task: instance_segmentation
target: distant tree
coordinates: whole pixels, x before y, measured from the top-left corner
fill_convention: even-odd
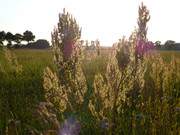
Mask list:
[[[3,45],[3,41],[5,40],[5,35],[7,34],[3,31],[0,31],[0,46]]]
[[[162,48],[161,47],[161,41],[156,41],[155,43],[155,47],[158,49]]]
[[[170,50],[174,48],[175,41],[171,40],[167,40],[164,45],[166,49],[170,49]]]
[[[17,33],[14,35],[14,42],[17,42],[15,43],[20,44],[23,39],[23,36],[21,34]]]
[[[31,43],[29,43],[29,44],[25,46],[25,48],[36,49],[46,49],[50,47],[49,42],[47,40],[43,39],[40,39],[35,42]]]
[[[157,41],[156,40],[155,45],[161,45],[161,41]]]
[[[7,32],[7,34],[5,36],[6,41],[8,42],[7,46],[9,49],[12,45],[12,41],[14,41],[14,37],[15,37],[11,32]]]
[[[26,30],[23,34],[23,40],[27,41],[29,44],[30,41],[34,41],[35,37],[32,32],[27,30],[27,32]]]
[[[175,43],[175,41],[171,40],[167,40],[165,43],[165,45],[171,45]]]

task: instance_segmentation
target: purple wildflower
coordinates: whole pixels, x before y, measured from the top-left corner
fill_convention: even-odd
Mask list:
[[[141,39],[138,39],[137,41],[136,48],[135,49],[136,53],[140,58],[144,56],[144,54],[145,54],[149,53],[153,48],[154,50],[154,43],[149,41],[147,42]]]
[[[154,43],[150,41],[148,41],[145,46],[145,52],[148,52],[152,50],[153,48],[154,50]]]
[[[61,127],[59,131],[58,135],[78,135],[80,132],[80,127],[81,129],[80,123],[76,120],[74,119],[76,118],[71,117],[66,120],[65,121]]]
[[[72,54],[74,46],[74,43],[71,41],[67,41],[64,46],[63,51],[65,58],[69,58]]]
[[[143,48],[144,44],[145,46],[145,41],[143,40],[138,39],[137,42],[136,48],[135,49],[137,50],[135,50],[138,56],[139,55],[140,57],[143,56],[144,51]]]

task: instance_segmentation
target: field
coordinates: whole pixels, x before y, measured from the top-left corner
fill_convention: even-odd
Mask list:
[[[37,72],[41,74],[38,75],[41,76],[44,69],[47,66],[53,69],[55,69],[55,66],[53,60],[53,52],[50,50],[14,50],[13,52],[17,57],[19,64],[21,64],[25,69],[26,70],[32,71],[33,74],[37,74]],[[105,73],[108,59],[109,52],[106,50],[104,51],[103,49],[104,52],[100,51],[102,52],[101,56],[98,56],[93,58],[89,60],[89,57],[83,56],[87,58],[83,60],[83,62],[82,67],[87,78],[88,82],[92,82],[94,78],[94,76],[98,73],[104,74]],[[162,56],[163,60],[167,62],[168,63],[174,58],[180,61],[180,52],[178,51],[159,51],[158,53]],[[94,55],[95,51],[90,51],[90,53],[88,56],[92,57]],[[37,71],[38,70],[40,71]]]
[[[35,126],[37,131],[41,131],[45,128],[41,124],[37,123],[36,116],[34,116],[34,110],[40,101],[45,101],[43,82],[43,72],[46,67],[50,67],[52,71],[56,72],[56,67],[53,61],[53,52],[50,50],[12,50],[11,54],[5,55],[5,52],[1,51],[0,52],[1,72],[0,73],[1,78],[0,81],[0,114],[0,134],[3,134],[7,124],[9,120],[15,120],[20,121],[16,129],[19,134],[25,134],[28,132],[25,130],[35,130]],[[107,67],[107,63],[109,62],[108,51],[102,53],[102,55],[93,57],[90,59],[85,54],[82,61],[82,69],[89,87],[89,90],[92,91],[93,84],[95,75],[99,73],[103,75],[106,73]],[[85,120],[90,125],[85,124],[85,128],[82,134],[100,134],[101,130],[99,133],[95,133],[93,128],[93,117],[87,113],[85,116],[86,110],[81,117],[81,121]],[[174,58],[176,61],[180,61],[180,52],[164,51],[157,52],[163,59],[168,65]],[[173,135],[178,133],[179,118],[178,120],[179,111],[177,115],[173,114],[173,121],[170,122],[170,124],[174,124],[171,128]],[[158,135],[161,131],[165,134],[170,133],[167,126],[163,126],[159,129],[167,127],[167,129],[157,131],[153,131]],[[179,97],[170,102],[178,109],[179,103]],[[146,132],[145,130],[139,131],[140,130],[137,126],[133,132],[133,134],[142,134]],[[123,133],[129,134],[128,128],[130,127],[124,125],[125,127],[120,127]],[[176,88],[179,88],[179,84],[173,84]],[[165,114],[159,118],[157,116],[158,122],[162,118]],[[96,52],[91,52],[92,57]],[[91,97],[91,92],[86,96]],[[138,126],[144,126],[148,127],[148,125],[140,125]],[[180,64],[176,66],[180,69]],[[13,69],[18,69],[18,73]],[[176,82],[180,82],[180,80],[176,80]],[[121,121],[129,121],[125,119]],[[177,90],[177,94],[180,92]],[[172,117],[168,117],[167,120],[170,118]],[[91,117],[92,119],[87,118]],[[124,132],[122,129],[124,128]],[[140,121],[143,122],[144,120]]]
[[[5,52],[1,50],[0,53],[0,71],[1,69],[0,76],[1,76],[0,83],[0,119],[0,135],[4,133],[4,127],[7,123],[8,120],[15,119],[19,119],[23,122],[24,121],[30,121],[26,123],[34,126],[34,123],[31,123],[32,119],[32,114],[34,110],[33,109],[39,102],[44,100],[43,77],[43,72],[46,67],[50,67],[54,71],[56,71],[56,67],[53,60],[53,52],[50,50],[11,50],[10,55],[8,53],[7,57]],[[106,68],[106,64],[105,57],[98,56],[100,57],[95,58],[91,60],[83,60],[83,69],[85,73],[88,82],[92,85],[94,77],[94,75],[98,73],[105,72]],[[22,70],[19,74],[14,73],[14,68]],[[24,131],[21,132],[24,134]],[[20,125],[23,126],[25,125]]]
[[[93,37],[98,35],[101,41],[97,37],[95,41],[88,37],[94,33],[82,33],[82,28],[87,28],[79,26],[78,22],[71,13],[67,12],[64,8],[62,13],[59,13],[57,26],[47,35],[52,37],[50,45],[46,40],[40,40],[34,41],[35,36],[32,32],[27,30],[23,34],[0,31],[0,135],[180,135],[180,51],[156,51],[160,49],[173,50],[178,50],[180,44],[168,39],[162,47],[160,39],[165,40],[163,36],[175,39],[175,35],[165,36],[166,27],[158,31],[162,37],[153,42],[147,37],[148,27],[148,23],[151,18],[149,10],[142,2],[138,9],[137,25],[134,28],[129,36],[125,36],[113,42],[112,47],[103,47],[103,41],[109,41],[115,38],[114,36],[121,33],[115,30],[121,30],[124,32],[130,32],[125,23],[124,17],[129,18],[128,10],[121,15],[118,11],[113,20],[109,17],[103,18],[107,21],[100,23],[92,19],[93,23],[88,20],[91,32],[96,32]],[[40,32],[44,34],[50,30],[43,29],[43,31],[38,30],[41,23],[37,23],[36,32]],[[108,33],[107,37],[100,29],[104,28]],[[95,15],[102,16],[97,12],[87,12]],[[98,10],[105,4],[100,3],[100,6],[96,5]],[[103,27],[93,27],[96,25],[102,25]],[[45,14],[46,19],[51,14]],[[122,30],[118,25],[124,25]],[[29,21],[29,28],[33,28],[30,23]],[[76,9],[81,9],[82,4]],[[106,16],[112,14],[107,14],[102,11]],[[33,21],[36,23],[35,19],[29,19]],[[120,18],[120,22],[115,20]],[[6,18],[10,15],[5,14]],[[90,15],[84,12],[86,16]],[[106,13],[110,13],[108,9]],[[28,17],[32,16],[28,13]],[[168,20],[168,16],[164,19]],[[29,48],[36,48],[34,50]]]
[[[20,63],[27,72],[31,70],[32,74],[39,74],[39,77],[41,77],[44,69],[47,67],[49,67],[53,69],[55,69],[55,67],[53,59],[53,52],[50,50],[15,50],[13,51],[17,58],[19,65]],[[89,60],[89,56],[91,57],[94,55],[95,51],[90,51],[90,53],[88,56],[88,57],[84,56],[85,57],[86,57],[83,61],[82,67],[85,73],[84,74],[86,75],[88,82],[92,83],[93,80],[95,75],[98,73],[104,74],[105,73],[108,59],[109,52],[106,50],[104,52],[104,49],[101,56],[99,56],[95,57]],[[158,53],[162,56],[163,60],[167,62],[168,63],[174,58],[180,61],[180,52],[178,51],[159,51]],[[29,74],[28,76],[30,76]]]

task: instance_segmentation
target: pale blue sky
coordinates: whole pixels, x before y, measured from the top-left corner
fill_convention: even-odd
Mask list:
[[[124,35],[127,36],[132,32],[135,26],[137,26],[138,5],[143,1],[150,11],[151,16],[151,20],[148,24],[149,28],[148,35],[149,40],[155,41],[157,40],[166,41],[167,39],[171,39],[180,42],[180,0],[0,0],[0,30],[10,31],[14,33],[22,33],[26,30],[30,30],[36,35],[36,39],[43,38],[51,40],[50,34],[54,27],[58,21],[58,15],[64,7],[76,18],[82,28],[82,38],[85,39],[94,40],[97,38],[105,45],[111,45]]]

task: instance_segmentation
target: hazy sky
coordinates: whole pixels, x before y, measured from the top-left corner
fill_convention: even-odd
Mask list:
[[[82,28],[82,38],[85,39],[94,40],[98,38],[104,45],[111,45],[124,35],[127,36],[133,31],[135,26],[137,26],[138,9],[138,5],[143,1],[150,11],[151,19],[147,26],[149,27],[148,34],[148,38],[153,41],[160,40],[164,42],[168,39],[174,40],[180,43],[180,0],[0,0],[0,30],[10,31],[14,33],[22,33],[26,30],[30,30],[36,35],[36,39],[43,38],[51,40],[50,34],[54,27],[58,21],[58,15],[64,7],[76,18]]]

